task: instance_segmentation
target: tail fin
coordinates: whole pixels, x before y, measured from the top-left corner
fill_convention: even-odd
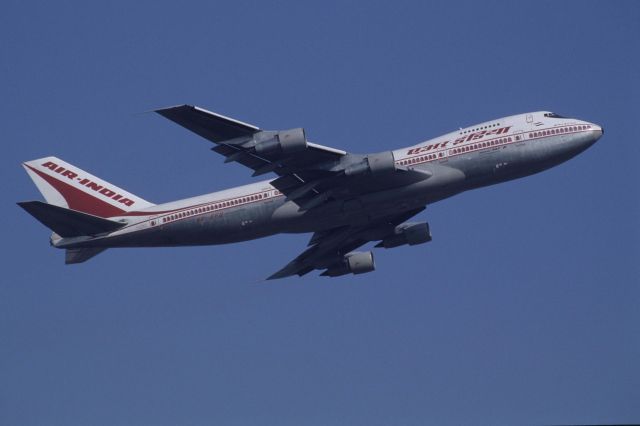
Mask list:
[[[121,215],[127,211],[139,210],[155,205],[151,203],[109,183],[55,157],[47,157],[40,159],[25,162],[23,166],[49,204],[74,210],[103,218]]]
[[[19,202],[18,205],[25,210],[39,221],[57,234],[63,237],[91,236],[114,231],[125,225],[125,224],[114,221],[53,205],[38,201]]]

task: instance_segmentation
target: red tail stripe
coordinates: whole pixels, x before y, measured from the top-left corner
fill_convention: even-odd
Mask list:
[[[69,208],[101,217],[106,218],[116,216],[121,216],[125,211],[85,192],[38,170],[30,166],[27,166],[55,188],[59,191],[68,203]]]

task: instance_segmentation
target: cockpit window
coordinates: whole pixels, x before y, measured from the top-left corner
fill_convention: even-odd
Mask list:
[[[551,112],[549,113],[545,113],[544,115],[545,117],[554,118],[568,118],[563,116],[562,116],[558,114]]]

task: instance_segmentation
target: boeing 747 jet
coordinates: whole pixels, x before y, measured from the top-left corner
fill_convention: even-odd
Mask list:
[[[213,245],[250,240],[281,233],[312,233],[308,247],[292,261],[268,278],[273,279],[305,274],[318,269],[324,277],[366,273],[375,270],[373,251],[353,251],[370,242],[376,242],[375,247],[388,248],[430,242],[431,235],[428,223],[409,220],[429,205],[465,191],[531,175],[567,161],[592,145],[603,135],[603,128],[595,124],[545,111],[528,113],[496,119],[451,132],[411,147],[371,154],[356,154],[310,142],[303,128],[269,131],[195,106],[184,105],[156,110],[158,114],[213,142],[211,150],[225,157],[225,163],[236,162],[253,170],[253,176],[275,174],[277,178],[159,205],[149,202],[55,157],[48,157],[26,162],[23,166],[47,201],[19,202],[20,206],[52,231],[51,245],[66,250],[66,264],[85,262],[108,248]]]

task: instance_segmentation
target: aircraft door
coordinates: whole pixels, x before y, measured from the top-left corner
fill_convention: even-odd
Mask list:
[[[525,136],[523,131],[517,131],[519,132],[515,133],[513,137],[515,142],[516,146],[521,146],[524,141]]]

